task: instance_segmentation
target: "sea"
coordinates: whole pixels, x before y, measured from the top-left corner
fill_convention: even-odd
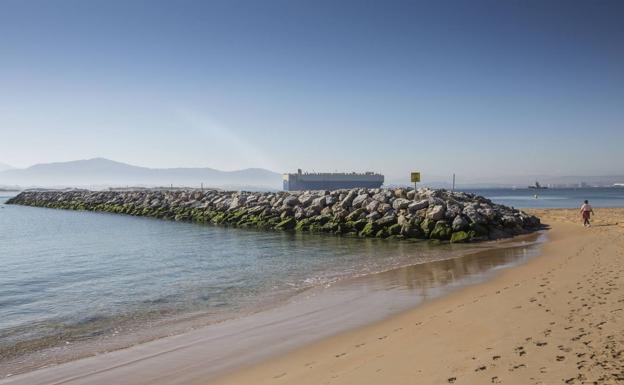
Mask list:
[[[347,282],[384,276],[384,287],[402,288],[401,294],[393,294],[394,302],[383,300],[371,305],[368,311],[378,317],[403,310],[423,300],[423,292],[438,292],[482,279],[495,270],[522,262],[538,253],[539,238],[525,240],[506,249],[490,245],[438,245],[427,242],[394,241],[237,229],[112,214],[27,207],[3,204],[12,193],[0,193],[0,377],[30,370],[46,365],[113,350],[195,328],[245,317],[285,305],[307,293],[331,292],[333,287],[349,287]],[[519,190],[505,189],[469,190],[499,203],[519,208],[578,207],[587,198],[594,207],[624,207],[624,188],[590,189]],[[475,258],[479,253],[493,248],[496,254]],[[367,321],[360,311],[358,321]],[[368,291],[379,286],[367,285]],[[388,276],[391,271],[403,272]]]

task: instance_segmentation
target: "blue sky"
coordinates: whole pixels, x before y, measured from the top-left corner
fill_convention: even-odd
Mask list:
[[[34,163],[103,157],[150,167],[205,166],[228,170],[260,166],[281,172],[295,170],[377,170],[394,177],[418,168],[425,175],[447,175],[455,171],[465,179],[534,174],[587,175],[623,173],[624,157],[624,3],[616,1],[304,1],[290,0],[240,1],[64,1],[3,0],[0,6],[0,161],[23,168]]]

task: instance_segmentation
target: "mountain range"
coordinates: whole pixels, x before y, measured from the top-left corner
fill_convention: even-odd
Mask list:
[[[189,186],[196,187],[200,186],[233,189],[266,189],[273,190],[282,188],[282,178],[280,174],[266,169],[252,168],[234,171],[222,171],[210,168],[151,168],[136,166],[102,158],[84,160],[39,164],[23,169],[12,168],[0,171],[0,185],[28,187],[112,187],[135,186]]]
[[[194,187],[200,186],[236,190],[277,190],[282,188],[282,177],[279,173],[259,168],[251,168],[234,171],[223,171],[210,168],[151,168],[136,166],[103,158],[95,158],[84,160],[39,164],[23,169],[16,168],[0,163],[0,187],[22,188],[43,187],[82,187],[86,188],[175,186]],[[458,176],[457,188],[496,188],[525,187],[537,180],[542,184],[577,186],[583,182],[589,185],[609,186],[615,183],[624,183],[624,175],[600,176],[568,176],[526,175],[515,177],[511,176],[478,180],[465,180]],[[422,185],[438,188],[450,188],[452,177],[425,175]],[[406,176],[386,176],[385,185],[394,186],[412,186]]]

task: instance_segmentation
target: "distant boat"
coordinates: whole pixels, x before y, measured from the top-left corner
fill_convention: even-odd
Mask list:
[[[539,182],[537,180],[534,185],[529,185],[528,188],[531,189],[539,189],[537,190],[543,189],[547,189],[549,188],[545,186],[541,186]]]

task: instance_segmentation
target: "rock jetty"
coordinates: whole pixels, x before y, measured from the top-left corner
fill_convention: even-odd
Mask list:
[[[238,192],[214,190],[158,190],[106,191],[73,190],[59,191],[25,191],[6,202],[11,204],[64,209],[97,211],[228,226],[243,228],[251,228],[337,234],[348,236],[402,239],[435,239],[454,243],[503,238],[534,231],[540,228],[540,220],[519,210],[494,203],[486,198],[468,193],[422,188],[417,190],[397,188],[393,189],[347,189],[330,191],[274,192]]]

